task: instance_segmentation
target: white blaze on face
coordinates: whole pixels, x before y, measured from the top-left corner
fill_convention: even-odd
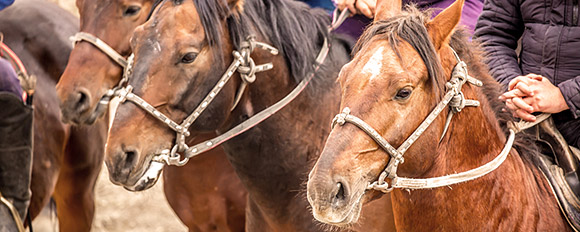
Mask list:
[[[378,76],[380,74],[383,63],[383,47],[379,47],[372,56],[362,69],[362,73],[366,74],[370,74],[370,80],[372,80]]]

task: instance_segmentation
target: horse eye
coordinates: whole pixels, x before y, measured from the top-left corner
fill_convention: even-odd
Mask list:
[[[412,92],[413,91],[409,88],[403,88],[398,91],[395,97],[395,99],[399,100],[403,100],[408,99]]]
[[[198,54],[194,52],[190,52],[186,54],[182,57],[181,62],[182,63],[192,63],[196,58]]]
[[[141,9],[141,7],[137,6],[130,6],[124,11],[123,16],[133,16],[137,14]]]

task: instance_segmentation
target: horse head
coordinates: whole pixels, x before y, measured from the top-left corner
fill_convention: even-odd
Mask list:
[[[135,56],[131,74],[128,83],[134,93],[172,120],[178,123],[182,121],[198,106],[203,104],[204,110],[189,128],[192,137],[199,133],[215,131],[222,127],[230,117],[237,88],[241,82],[238,78],[223,84],[221,93],[212,95],[214,99],[210,105],[202,101],[211,91],[227,68],[225,64],[233,61],[231,54],[233,47],[227,32],[226,19],[242,10],[239,5],[242,1],[231,0],[227,1],[189,1],[175,0],[162,2],[154,11],[150,20],[135,30],[131,43]],[[112,182],[128,187],[136,185],[149,168],[152,158],[163,150],[171,147],[176,139],[175,132],[151,115],[140,109],[133,103],[120,104],[111,128],[106,150],[106,162]],[[151,186],[155,182],[147,182],[147,187],[143,185],[135,190],[141,190]]]
[[[78,41],[70,55],[69,62],[57,86],[57,91],[64,121],[80,124],[86,123],[91,124],[105,112],[106,106],[98,103],[109,89],[113,88],[121,79],[123,68],[95,46],[85,41]],[[153,4],[153,0],[116,0],[98,1],[78,0],[76,3],[81,15],[80,22],[80,31],[94,35],[101,40],[122,56],[127,57],[131,52],[129,41],[131,34],[135,27],[145,22]]]
[[[444,93],[444,84],[450,76],[453,66],[457,63],[448,44],[449,39],[460,18],[463,1],[459,0],[432,20],[429,20],[428,14],[419,13],[413,8],[408,12],[400,12],[400,4],[379,4],[374,24],[365,31],[355,48],[357,52],[352,61],[343,67],[338,79],[342,88],[341,109],[345,108],[371,126],[395,148],[399,147],[423,121],[439,101]],[[330,135],[319,159],[309,175],[308,188],[308,199],[312,207],[315,218],[325,223],[342,226],[354,223],[358,220],[362,205],[375,197],[379,192],[368,189],[371,182],[375,182],[392,158],[385,150],[366,133],[353,124],[345,124],[341,126],[335,126]],[[436,158],[425,154],[436,154],[440,137],[444,129],[445,117],[438,117],[405,153],[404,163],[399,165],[397,174],[410,177],[418,177],[424,175],[436,162]]]

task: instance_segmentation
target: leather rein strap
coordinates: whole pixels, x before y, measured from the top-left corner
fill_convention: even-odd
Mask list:
[[[337,115],[334,119],[332,125],[333,128],[337,125],[341,126],[347,123],[353,124],[362,130],[368,135],[384,150],[391,156],[390,160],[386,167],[380,175],[377,181],[369,184],[367,189],[377,190],[387,193],[391,191],[395,188],[410,189],[426,189],[447,186],[468,181],[478,178],[487,174],[499,167],[507,157],[515,139],[515,133],[514,129],[509,129],[510,133],[505,145],[499,155],[491,161],[486,164],[471,170],[445,176],[421,179],[398,177],[397,172],[398,165],[404,162],[403,156],[410,147],[431,124],[448,105],[451,107],[448,118],[449,118],[455,113],[460,112],[463,107],[470,106],[479,106],[479,102],[472,100],[465,100],[461,90],[463,85],[467,82],[476,86],[483,86],[480,81],[468,75],[465,63],[461,60],[453,50],[458,63],[454,68],[451,79],[446,84],[447,91],[443,98],[412,134],[396,149],[391,145],[375,130],[369,125],[361,119],[350,114],[350,109],[346,106],[342,113]],[[443,134],[446,132],[450,120],[447,121]],[[390,179],[390,183],[386,182],[386,178]]]
[[[32,99],[36,86],[36,77],[33,75],[29,75],[24,65],[20,59],[7,45],[3,43],[3,36],[0,32],[0,56],[8,59],[13,66],[15,70],[20,83],[22,90],[27,93],[26,104],[31,105],[32,103]]]
[[[120,97],[120,102],[128,101],[132,102],[165,124],[177,133],[176,143],[172,148],[163,150],[152,158],[152,162],[158,162],[170,165],[182,166],[186,164],[190,158],[212,149],[234,137],[252,128],[280,110],[298,96],[306,87],[324,62],[330,50],[330,44],[326,36],[318,54],[312,71],[284,98],[231,129],[217,137],[203,142],[190,147],[185,142],[185,137],[190,135],[188,129],[198,117],[207,107],[237,70],[240,73],[244,81],[240,90],[241,92],[249,82],[251,83],[255,77],[252,77],[256,72],[265,71],[272,68],[272,64],[255,65],[251,59],[250,54],[254,48],[260,48],[269,51],[273,56],[279,52],[274,48],[266,44],[254,41],[252,36],[242,43],[240,51],[234,51],[234,60],[226,71],[216,85],[198,106],[181,124],[177,124],[144,100],[138,96],[132,93],[132,87],[130,86],[117,90],[115,95]],[[340,13],[335,9],[335,15],[331,24],[328,29],[329,34],[341,24],[350,13],[346,10]],[[125,73],[131,73],[132,60],[129,60]],[[237,95],[234,106],[239,100]],[[184,156],[182,159],[180,152]]]

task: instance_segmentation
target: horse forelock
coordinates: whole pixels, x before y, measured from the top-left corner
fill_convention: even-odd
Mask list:
[[[437,52],[430,38],[425,25],[431,14],[431,11],[420,12],[414,5],[408,5],[403,13],[385,20],[376,21],[367,28],[358,41],[353,50],[354,54],[358,53],[362,49],[371,42],[375,40],[387,40],[400,61],[402,56],[398,46],[401,40],[406,42],[412,46],[419,54],[427,69],[428,75],[432,85],[437,99],[439,99],[444,89],[445,77],[442,65],[437,55]]]

